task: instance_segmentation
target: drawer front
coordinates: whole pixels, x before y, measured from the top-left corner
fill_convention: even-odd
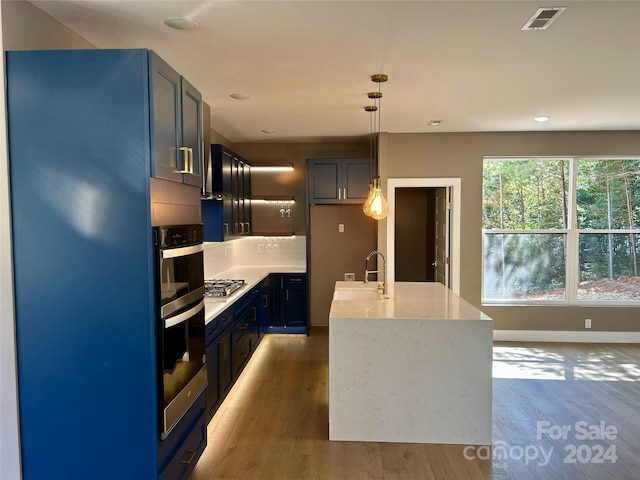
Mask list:
[[[251,353],[251,343],[249,339],[245,337],[245,340],[239,344],[234,343],[233,362],[233,367],[234,377],[237,378],[243,369],[249,358]]]
[[[205,394],[201,394],[170,434],[168,438],[159,442],[159,449],[158,456],[160,473],[159,480],[172,480],[186,478],[193,468],[206,446],[206,413]]]
[[[244,341],[246,336],[249,334],[253,321],[255,309],[248,307],[238,316],[236,316],[235,321],[233,333],[233,340],[234,350],[236,347],[236,345]]]
[[[211,343],[215,338],[222,330],[220,327],[220,317],[216,317],[216,318],[207,324],[205,328],[205,340],[206,344]]]
[[[206,325],[206,329],[205,333],[206,337],[206,344],[210,343],[229,325],[233,322],[233,308],[230,307]]]
[[[206,446],[206,423],[203,415],[202,421],[198,423],[188,436],[180,447],[171,461],[161,473],[158,479],[164,480],[187,479]]]

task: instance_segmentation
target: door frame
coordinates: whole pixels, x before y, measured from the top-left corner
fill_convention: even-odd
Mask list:
[[[451,192],[450,227],[450,289],[459,296],[460,292],[460,239],[461,223],[460,219],[461,191],[461,177],[450,177],[446,178],[387,178],[387,199],[389,210],[387,218],[386,238],[387,260],[387,279],[391,294],[395,280],[395,188],[408,188],[423,187],[428,188],[449,187]]]

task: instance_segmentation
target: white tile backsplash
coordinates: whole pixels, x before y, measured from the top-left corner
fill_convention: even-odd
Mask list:
[[[271,237],[251,236],[223,242],[205,243],[204,264],[205,278],[210,278],[223,271],[233,267],[246,266],[286,265],[302,267],[306,267],[306,236],[284,237]]]

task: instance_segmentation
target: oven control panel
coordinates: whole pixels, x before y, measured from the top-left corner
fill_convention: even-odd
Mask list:
[[[158,247],[162,249],[172,248],[198,244],[203,242],[203,228],[202,224],[195,224],[191,225],[167,226],[157,228],[158,235],[157,239]]]

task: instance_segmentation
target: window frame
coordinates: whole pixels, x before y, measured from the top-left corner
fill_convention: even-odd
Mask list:
[[[580,277],[579,239],[581,234],[631,234],[640,235],[640,225],[633,229],[610,229],[578,228],[577,215],[577,198],[578,164],[580,160],[640,160],[639,156],[635,155],[623,156],[614,156],[610,155],[592,156],[487,156],[483,157],[482,194],[481,208],[484,208],[484,161],[520,161],[559,160],[568,161],[569,178],[567,196],[567,228],[549,229],[481,229],[482,240],[481,265],[481,305],[486,306],[621,306],[640,306],[640,300],[578,300],[578,288]],[[485,297],[485,262],[486,240],[487,235],[510,234],[566,234],[565,255],[565,296],[564,300],[534,299],[527,298],[521,300],[512,298],[498,299]]]

